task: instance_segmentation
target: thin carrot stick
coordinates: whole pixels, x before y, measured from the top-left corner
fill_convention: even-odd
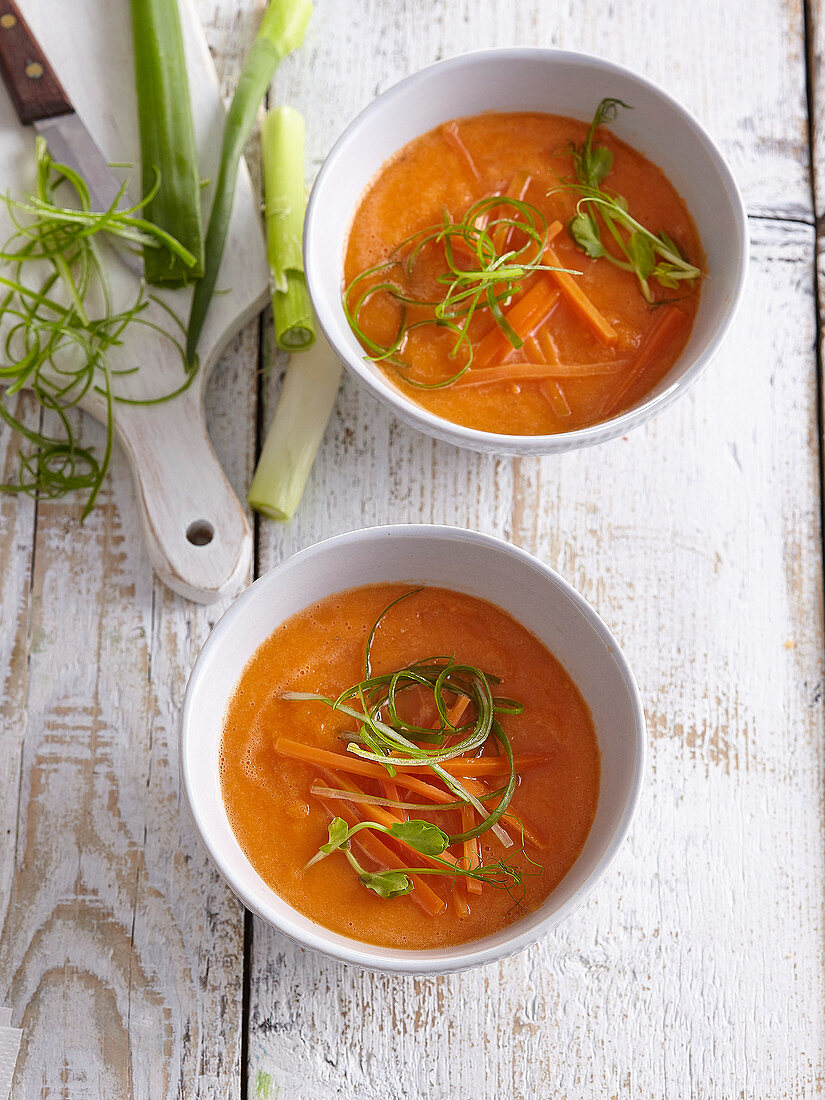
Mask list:
[[[531,175],[520,169],[511,180],[509,185],[503,193],[503,197],[516,199],[522,201],[531,181]],[[509,246],[514,227],[506,225],[499,225],[493,232],[493,242],[497,252],[501,255]],[[501,217],[507,217],[508,206],[503,205],[494,209],[491,220]]]
[[[464,891],[458,883],[452,893],[452,899],[456,914],[460,917],[465,917],[470,915],[470,908]],[[473,881],[467,878],[466,882]]]
[[[530,823],[520,815],[509,810],[502,813],[502,820],[510,826],[511,831],[515,831],[517,839],[521,838],[522,832],[525,839],[541,850],[546,850],[547,846],[546,841]],[[464,783],[467,790],[478,798],[490,794],[490,790],[484,783],[474,779],[465,779]],[[467,807],[471,812],[471,823],[472,821],[472,807]],[[462,824],[462,829],[471,828]]]
[[[571,415],[571,409],[563,389],[558,381],[552,380],[539,383],[539,390],[548,402],[556,416],[561,420]]]
[[[578,378],[619,374],[625,370],[629,361],[624,359],[585,363],[552,364],[529,362],[507,362],[497,367],[472,369],[454,384],[455,389],[487,386],[499,382],[506,383],[522,381],[543,381],[554,378]]]
[[[463,842],[463,856],[466,861],[468,869],[472,869],[481,865],[480,847],[477,838],[471,838]],[[464,804],[460,809],[461,825],[461,831],[470,830],[475,824],[473,807]],[[480,894],[482,890],[482,884],[479,880],[467,877],[464,884],[468,894]]]
[[[469,151],[459,135],[458,128],[458,124],[454,121],[441,125],[441,131],[442,135],[453,150],[464,162],[475,180],[480,180],[480,174],[476,165]]]
[[[356,803],[355,807],[361,813],[365,814],[369,819],[377,822],[387,827],[401,823],[402,819],[387,809],[373,804],[362,804]],[[327,773],[332,781],[338,784],[340,788],[355,794],[362,794],[366,793],[354,781],[333,773]],[[456,865],[459,861],[446,850],[437,858],[448,863]],[[439,866],[438,860],[432,857],[417,853],[417,857],[435,866]],[[399,839],[397,843],[404,844]]]
[[[338,753],[299,743],[279,736],[275,743],[275,751],[287,757],[329,769],[381,780],[387,773],[383,766],[369,762],[349,753]],[[470,758],[464,757],[455,757],[441,764],[444,770],[455,776],[497,776],[510,774],[506,759],[488,757]],[[427,765],[417,765],[412,768],[404,768],[397,773],[395,781],[398,785],[439,802],[453,801],[456,797],[415,778],[415,773],[431,772]],[[546,757],[539,754],[523,754],[515,757],[515,767],[519,772],[546,762]]]
[[[463,716],[470,702],[469,697],[460,695],[448,712],[448,719],[451,725],[455,727]]]
[[[399,857],[372,832],[365,830],[352,837],[352,842],[380,867],[390,870],[407,871],[408,868]],[[419,875],[409,875],[415,887],[410,896],[428,915],[435,916],[446,909],[446,903]],[[336,802],[334,806],[322,799],[322,804],[332,816],[341,817],[350,828],[361,819],[358,814]]]
[[[539,391],[548,402],[557,418],[563,420],[571,415],[571,409],[565,393],[559,382],[554,380],[550,380],[539,384]],[[549,364],[557,364],[559,360],[558,350],[548,326],[543,326],[532,339],[532,343],[539,347],[541,351],[541,360]]]
[[[558,292],[553,290],[543,273],[539,273],[533,285],[504,315],[507,321],[522,340],[526,339],[534,329],[545,322],[558,302]],[[481,339],[474,352],[473,361],[476,366],[483,367],[499,361],[513,348],[497,324]],[[547,232],[547,245],[542,256],[546,263],[555,262],[546,259],[550,243],[561,230],[561,223],[557,221],[549,226]]]
[[[401,801],[400,794],[396,782],[388,777],[381,780],[381,786],[387,799],[394,801]],[[400,809],[398,811],[400,817],[405,820],[409,817],[406,810]]]
[[[598,339],[607,346],[614,346],[618,339],[618,333],[586,295],[576,279],[567,272],[551,270],[549,274],[558,286],[576,312],[590,327]],[[544,252],[544,261],[559,268],[563,266],[555,250],[548,245]]]
[[[535,334],[524,341],[523,349],[529,360],[534,363],[543,364],[547,362]]]
[[[543,360],[548,363],[557,363],[559,360],[559,354],[548,326],[544,326],[539,331],[536,338],[537,342],[541,348]]]
[[[654,360],[679,333],[688,320],[687,314],[673,306],[663,306],[660,311],[629,370],[616,391],[602,407],[600,411],[600,418],[608,417],[618,410],[626,395]]]
[[[526,339],[532,331],[547,320],[557,306],[560,294],[542,274],[533,285],[504,315],[507,322],[522,340]],[[500,362],[506,355],[515,350],[500,328],[496,326],[481,339],[474,352],[472,369],[486,367]]]

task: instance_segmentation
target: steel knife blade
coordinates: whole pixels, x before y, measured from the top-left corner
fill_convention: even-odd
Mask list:
[[[30,124],[46,139],[51,156],[79,173],[88,185],[93,206],[98,210],[107,210],[115,201],[122,185],[71,103],[38,43],[13,0],[0,0],[0,73],[5,83],[21,123]],[[143,276],[143,264],[140,255],[125,248],[117,248],[117,255],[124,264],[139,276]],[[130,204],[125,192],[116,205],[122,209]]]

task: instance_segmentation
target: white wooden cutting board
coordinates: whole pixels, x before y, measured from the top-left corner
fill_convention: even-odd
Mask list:
[[[266,303],[268,275],[258,202],[247,172],[242,165],[227,245],[217,288],[199,346],[201,369],[192,386],[167,404],[116,407],[117,435],[132,464],[142,511],[147,548],[159,577],[173,589],[192,599],[207,603],[234,590],[247,575],[252,546],[250,530],[242,507],[221,470],[207,436],[202,406],[206,381],[223,345]],[[108,160],[121,166],[116,171],[129,182],[129,199],[140,198],[139,145],[130,13],[128,0],[22,0],[21,9],[76,109]],[[200,23],[188,0],[180,2],[202,179],[216,180],[224,113],[215,73]],[[174,390],[184,379],[180,356],[170,342],[144,325],[131,325],[124,334],[124,345],[109,355],[112,368],[140,367],[139,372],[117,380],[116,392],[128,398],[145,398]],[[0,84],[0,191],[15,196],[31,190],[34,179],[34,131],[20,125],[5,87]],[[133,302],[140,282],[107,250],[109,273],[117,308]],[[188,317],[191,290],[158,293],[184,323]],[[80,406],[99,419],[106,419],[102,400],[91,393]],[[170,331],[175,323],[161,307],[154,306],[144,315]],[[208,214],[214,186],[204,186],[204,217]],[[0,237],[5,238],[6,213],[0,209]]]

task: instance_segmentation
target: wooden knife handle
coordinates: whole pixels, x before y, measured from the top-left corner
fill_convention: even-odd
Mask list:
[[[70,113],[74,108],[59,82],[40,47],[13,0],[0,0],[0,68],[20,121],[25,124]]]

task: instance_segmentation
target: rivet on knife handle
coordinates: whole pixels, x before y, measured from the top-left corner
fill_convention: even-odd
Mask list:
[[[13,0],[0,0],[0,68],[20,121],[25,124],[70,113],[73,107],[29,28]]]

